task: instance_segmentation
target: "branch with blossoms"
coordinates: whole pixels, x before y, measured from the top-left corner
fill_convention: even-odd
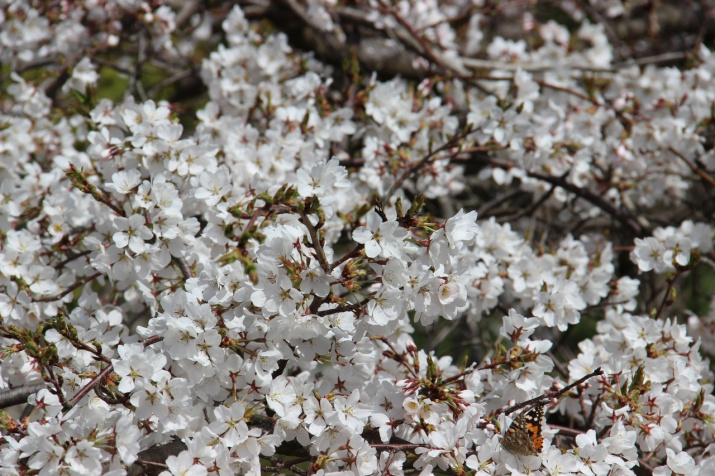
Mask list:
[[[503,412],[507,415],[519,409],[539,404],[544,400],[557,398],[574,388],[595,376],[603,375],[603,371],[599,368],[597,369],[574,382],[558,390],[548,392],[533,399],[513,405],[507,408],[505,408]]]
[[[640,10],[621,5],[556,7],[569,29],[532,12],[532,5],[488,6],[412,2],[341,5],[288,1],[243,7],[219,1],[206,10],[200,3],[115,5],[73,2],[56,11],[21,1],[0,9],[3,64],[7,64],[0,113],[0,401],[24,406],[0,415],[0,472],[30,474],[251,474],[280,471],[311,475],[555,473],[566,467],[575,474],[608,473],[711,474],[714,412],[709,355],[715,355],[715,326],[704,278],[713,266],[712,137],[715,59],[699,39],[678,50],[656,35],[653,10],[646,16],[654,36],[639,40],[639,51],[669,51],[657,57],[631,57],[615,26]]]

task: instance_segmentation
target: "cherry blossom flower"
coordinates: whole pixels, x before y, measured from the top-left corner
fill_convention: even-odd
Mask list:
[[[385,221],[384,223],[376,213],[372,212],[368,214],[367,225],[357,228],[353,233],[353,237],[357,243],[364,243],[366,255],[371,258],[381,255],[384,257],[402,257],[404,248],[402,241],[407,235],[407,231],[399,227],[398,223],[394,221]]]
[[[128,246],[133,252],[138,253],[142,251],[146,240],[152,238],[151,230],[145,225],[144,217],[138,214],[133,214],[129,218],[119,217],[115,218],[114,222],[118,231],[111,237],[118,248],[123,248]]]

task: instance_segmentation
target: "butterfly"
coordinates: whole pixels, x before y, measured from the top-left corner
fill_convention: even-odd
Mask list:
[[[544,404],[539,404],[527,412],[520,413],[513,421],[502,438],[501,443],[502,447],[513,454],[523,456],[534,456],[540,454],[542,450],[544,439],[542,435],[542,430],[544,414]]]

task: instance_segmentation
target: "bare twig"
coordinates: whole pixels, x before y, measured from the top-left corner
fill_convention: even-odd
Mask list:
[[[154,97],[158,92],[167,87],[186,78],[196,74],[196,72],[193,68],[189,68],[179,72],[161,81],[153,86],[146,92],[149,97]]]
[[[591,203],[620,222],[633,232],[636,236],[642,236],[647,233],[635,218],[626,213],[621,211],[598,195],[586,189],[577,186],[567,181],[565,176],[557,177],[542,172],[526,170],[526,174],[531,177],[535,178],[560,187]],[[489,157],[475,157],[470,160],[477,160],[489,163],[490,165],[507,169],[519,166],[507,161],[494,159]]]
[[[468,128],[452,138],[434,150],[430,152],[417,162],[409,164],[385,195],[385,199],[382,199],[383,203],[387,203],[387,199],[393,195],[412,174],[417,172],[423,167],[433,161],[437,160],[437,154],[453,147],[460,142],[459,141],[473,132],[472,128]]]
[[[103,274],[98,272],[76,283],[57,295],[39,298],[35,298],[31,301],[36,302],[51,302],[55,301],[60,300],[72,292],[76,289],[92,281]]]
[[[532,171],[527,173],[529,176],[557,185],[566,190],[573,193],[578,196],[585,199],[594,205],[615,218],[627,227],[636,235],[641,236],[644,232],[643,228],[634,218],[619,210],[614,206],[594,193],[587,189],[582,188],[568,182],[564,178],[552,176],[541,172]]]
[[[683,155],[672,146],[667,149],[672,153],[686,163],[691,170],[712,186],[715,187],[715,180],[703,170],[699,168]]]
[[[663,314],[667,306],[673,303],[673,300],[671,295],[676,279],[675,275],[667,280],[667,287],[664,293],[663,298],[657,312],[653,317],[655,319],[659,319]]]
[[[536,405],[547,399],[556,398],[589,379],[595,376],[604,374],[600,367],[578,380],[555,392],[548,392],[529,400],[511,406],[504,409],[503,413],[507,415],[519,409]]]

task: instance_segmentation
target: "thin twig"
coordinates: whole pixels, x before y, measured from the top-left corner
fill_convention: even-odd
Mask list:
[[[664,311],[668,305],[673,303],[670,296],[676,280],[676,277],[671,278],[667,279],[667,287],[664,294],[663,298],[656,314],[653,318],[657,320],[661,317]]]
[[[524,216],[530,216],[544,203],[552,196],[557,187],[557,184],[552,184],[550,190],[543,194],[531,207],[524,209],[519,212],[501,220],[503,222],[507,222],[512,223]],[[570,170],[561,176],[561,178],[565,178],[570,172]]]
[[[316,254],[316,256],[324,272],[328,275],[332,271],[320,241],[317,230],[315,228],[312,224],[309,217],[301,210],[299,210],[301,221],[308,230],[312,242],[311,244]]]
[[[423,55],[440,68],[444,73],[451,70],[444,63],[432,50],[427,44],[422,36],[415,31],[411,24],[400,15],[397,10],[390,5],[384,0],[378,0],[384,11],[389,14],[409,33],[410,37],[417,42],[421,51],[417,51],[417,53]]]
[[[197,72],[192,68],[190,68],[179,72],[161,81],[152,87],[146,92],[149,97],[154,97],[158,92],[167,87],[175,83],[193,75]]]
[[[541,401],[558,397],[573,388],[591,378],[595,376],[604,374],[600,367],[578,380],[560,390],[553,392],[546,392],[543,394],[534,398],[511,406],[504,409],[503,413],[507,415],[519,409],[539,404]]]
[[[101,383],[113,370],[113,364],[110,364],[104,369],[84,387],[68,401],[65,403],[65,410],[68,410],[75,406],[87,393]],[[153,336],[146,339],[141,342],[146,347],[152,344],[163,340],[165,338],[161,336]]]
[[[619,221],[629,229],[637,236],[642,236],[647,233],[634,217],[621,211],[598,195],[587,189],[579,187],[569,182],[563,177],[555,177],[551,175],[537,171],[525,171],[528,176],[535,178],[560,187],[591,203]],[[474,156],[471,160],[476,160],[487,163],[493,166],[508,169],[519,166],[515,163],[503,160],[494,159],[489,157]]]
[[[92,281],[98,277],[102,275],[102,273],[98,272],[78,282],[64,291],[54,296],[51,296],[39,298],[33,298],[32,302],[51,302],[55,301],[60,300],[73,291],[78,288]]]
[[[403,182],[409,178],[414,173],[418,171],[427,164],[435,160],[439,160],[436,157],[439,152],[454,147],[463,138],[475,131],[471,128],[468,128],[445,143],[436,149],[430,152],[417,162],[408,165],[401,175],[390,188],[383,199],[383,203],[388,203],[388,199],[402,186]]]
[[[364,247],[364,244],[360,243],[353,250],[344,255],[340,258],[336,259],[333,263],[330,264],[330,270],[334,269],[339,266],[344,262],[350,259],[358,256]]]
[[[643,227],[632,217],[620,211],[614,206],[599,196],[587,189],[582,188],[568,182],[564,178],[556,177],[540,172],[532,171],[526,173],[531,177],[539,179],[558,186],[580,197],[585,199],[602,210],[615,218],[627,227],[635,234],[639,236],[644,235]]]
[[[671,146],[667,149],[687,164],[691,170],[712,186],[715,187],[715,180],[704,171],[699,168],[683,155]]]

